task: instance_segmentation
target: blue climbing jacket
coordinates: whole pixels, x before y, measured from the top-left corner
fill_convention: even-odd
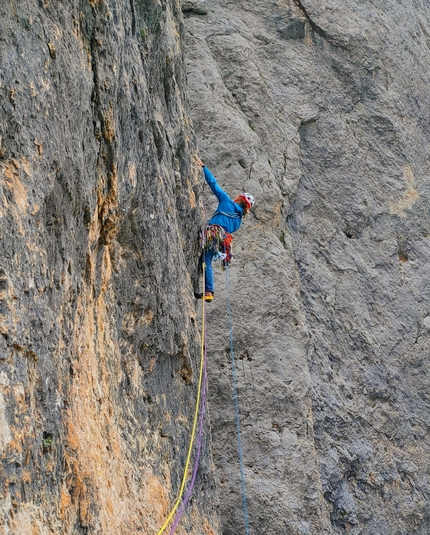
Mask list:
[[[219,202],[217,209],[209,221],[209,225],[218,225],[224,228],[227,232],[232,233],[238,229],[242,223],[243,211],[242,207],[236,203],[221,189],[212,173],[204,165],[203,169],[206,181],[217,198]]]

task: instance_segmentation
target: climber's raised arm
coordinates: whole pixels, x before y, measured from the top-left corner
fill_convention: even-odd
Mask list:
[[[218,184],[215,178],[207,167],[203,163],[200,159],[198,164],[203,168],[205,179],[212,191],[220,202],[229,198],[227,194]]]

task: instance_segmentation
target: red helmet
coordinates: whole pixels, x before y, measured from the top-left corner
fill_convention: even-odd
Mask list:
[[[248,209],[248,210],[252,208],[255,202],[254,198],[251,194],[247,193],[243,193],[239,195],[234,199],[234,202],[244,201]]]

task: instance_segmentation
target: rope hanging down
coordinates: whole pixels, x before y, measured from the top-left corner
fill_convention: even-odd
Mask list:
[[[204,420],[205,399],[207,390],[207,369],[206,336],[206,329],[204,329],[204,358],[203,385],[200,403],[200,415],[197,442],[197,450],[194,462],[194,468],[192,478],[189,487],[173,524],[169,532],[169,535],[173,535],[175,530],[190,499],[194,486],[199,465],[202,443]],[[203,307],[203,316],[202,320],[204,325],[206,325],[205,311]]]
[[[240,429],[239,408],[237,392],[237,385],[234,353],[233,340],[233,332],[231,311],[229,287],[228,282],[228,269],[226,269],[226,289],[227,295],[228,315],[230,334],[230,349],[232,373],[233,389],[235,408],[235,415],[238,447],[238,451],[240,467],[241,483],[243,506],[245,533],[246,535],[250,535],[249,522],[247,508],[247,500],[245,483],[243,454]]]
[[[201,430],[203,427],[203,423],[202,419],[205,388],[202,390],[203,381],[206,376],[206,346],[205,341],[206,337],[205,320],[205,299],[202,300],[202,320],[201,351],[199,377],[197,397],[192,430],[190,442],[183,476],[178,496],[169,514],[157,535],[162,535],[165,531],[181,502],[186,483],[195,437],[200,404],[201,408]],[[196,460],[192,483],[186,497],[187,502],[188,502],[195,479],[195,475],[197,471],[198,457]],[[205,265],[203,262],[203,296],[205,291]],[[201,443],[199,445],[198,452],[198,456],[200,456]],[[199,441],[201,441],[201,431],[199,427]],[[178,523],[172,526],[171,534]],[[183,509],[182,507],[179,515],[182,515]],[[199,402],[202,397],[202,403]]]

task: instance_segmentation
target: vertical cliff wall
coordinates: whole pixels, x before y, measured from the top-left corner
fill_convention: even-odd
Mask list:
[[[185,109],[185,79],[182,14],[178,1],[7,1],[0,3],[1,84],[0,139],[0,369],[0,532],[17,534],[156,534],[177,495],[187,449],[195,401],[199,353],[199,324],[192,299],[190,275],[195,262],[194,242],[201,216],[197,185],[201,179],[190,162],[197,148]],[[206,436],[200,478],[189,513],[178,533],[216,533],[215,496]]]
[[[230,274],[246,477],[251,532],[270,535],[334,533],[394,535],[429,533],[429,372],[428,359],[430,314],[429,273],[429,108],[426,98],[429,81],[430,12],[427,2],[391,1],[378,2],[293,0],[194,1],[185,2],[189,83],[192,114],[202,157],[228,192],[250,191],[256,198],[256,207],[234,240],[235,258]],[[209,318],[213,435],[224,535],[243,532],[238,462],[234,437],[234,413],[228,367],[228,332],[223,275],[218,272],[214,305]]]
[[[222,185],[230,194],[250,190],[258,202],[234,240],[234,261],[229,273],[249,515],[252,534],[428,535],[430,491],[428,348],[430,344],[429,235],[429,109],[426,96],[429,83],[430,13],[425,1],[245,0],[73,0],[69,2],[5,0],[0,7],[0,431],[0,532],[15,534],[156,534],[176,497],[184,465],[195,400],[199,349],[199,315],[191,298],[196,259],[195,234],[202,223],[201,176],[192,162],[197,150]],[[209,383],[216,479],[211,465],[209,430],[205,434],[203,459],[193,500],[177,533],[198,535],[243,533],[242,505],[235,436],[224,273],[217,269],[214,301],[208,314]],[[214,204],[208,188],[203,192],[208,215]],[[220,494],[221,527],[216,518]]]

